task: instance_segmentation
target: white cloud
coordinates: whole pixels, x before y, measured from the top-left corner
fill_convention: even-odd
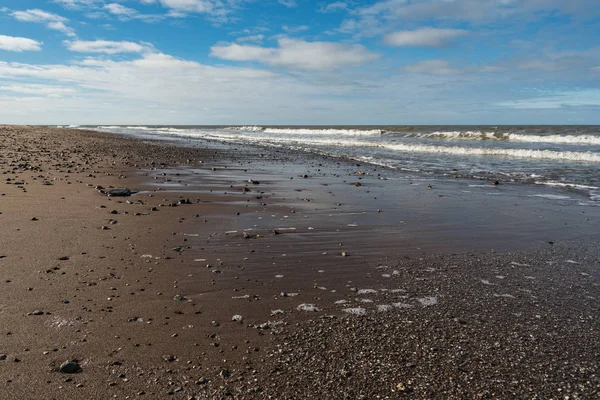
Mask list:
[[[31,9],[24,11],[15,11],[10,14],[17,20],[24,22],[42,22],[51,21],[66,22],[67,19],[59,15],[38,9]]]
[[[12,16],[17,20],[23,22],[46,23],[47,28],[61,32],[71,37],[76,36],[75,31],[64,23],[69,20],[59,15],[38,9],[30,9],[25,11],[15,11],[10,14]]]
[[[17,52],[30,51],[40,51],[42,43],[28,38],[0,35],[0,50],[13,51]]]
[[[105,121],[131,123],[140,118],[151,123],[174,123],[173,118],[168,117],[169,111],[179,111],[180,115],[190,116],[186,122],[218,121],[224,122],[239,117],[235,109],[249,108],[253,115],[267,115],[273,107],[287,101],[289,89],[299,94],[307,90],[305,86],[282,81],[277,74],[257,69],[206,66],[196,62],[179,59],[165,54],[151,53],[131,61],[117,61],[89,58],[78,64],[64,65],[42,65],[0,62],[0,86],[4,86],[4,91],[0,90],[0,120],[9,122],[18,120],[29,123],[90,123]],[[35,87],[28,84],[32,79],[49,87],[33,96]],[[50,102],[46,99],[59,94],[65,95]],[[5,95],[6,91],[13,91],[14,95]]]
[[[103,9],[107,11],[111,14],[116,16],[122,21],[126,21],[134,19],[142,20],[146,22],[153,22],[160,21],[166,17],[162,15],[140,14],[137,10],[127,7],[117,3],[111,3],[103,6]]]
[[[568,107],[600,107],[600,89],[584,89],[580,90],[568,90],[547,95],[546,94],[536,97],[512,101],[502,102],[498,104],[503,107],[519,109],[558,109]]]
[[[384,38],[385,43],[395,46],[414,46],[437,47],[443,47],[460,37],[467,35],[468,31],[460,29],[447,29],[425,28],[421,28],[410,31],[399,31],[386,35]]]
[[[102,56],[76,63],[51,65],[0,62],[0,86],[11,89],[0,90],[0,119],[6,123],[51,124],[133,124],[141,121],[145,124],[296,124],[308,123],[319,124],[429,124],[433,123],[462,124],[504,123],[511,124],[541,123],[556,124],[564,123],[567,113],[573,113],[581,123],[598,121],[597,110],[590,107],[564,107],[542,112],[524,108],[513,108],[508,113],[505,106],[497,103],[519,100],[523,94],[515,95],[514,86],[506,84],[514,79],[531,83],[532,73],[522,70],[511,70],[511,74],[461,74],[461,80],[450,74],[400,74],[386,75],[379,66],[358,70],[311,73],[301,72],[278,74],[260,69],[219,66],[214,67],[158,53],[142,53],[134,60],[111,61]],[[598,100],[567,92],[560,100],[563,105],[596,105]],[[32,82],[49,86],[37,94],[32,93]]]
[[[340,11],[347,10],[349,5],[345,2],[338,2],[340,1],[332,3],[326,5],[322,5],[319,10],[319,12],[323,13],[327,13]]]
[[[137,10],[127,7],[117,3],[112,3],[104,5],[103,9],[107,10],[109,12],[114,15],[124,16],[128,16],[130,17],[136,14],[137,14]]]
[[[132,42],[124,41],[119,42],[102,40],[90,41],[82,41],[78,40],[76,41],[69,41],[65,42],[68,49],[75,52],[94,53],[114,54],[123,53],[144,53],[152,51],[152,46],[145,44],[140,44]]]
[[[286,7],[291,8],[298,6],[295,0],[278,0],[278,2]]]
[[[59,97],[65,95],[73,94],[77,92],[76,88],[55,85],[35,84],[13,84],[4,86],[0,85],[0,92],[4,91],[24,94],[43,95],[51,97]]]
[[[446,25],[450,23],[466,23],[479,25],[498,22],[502,22],[508,24],[521,25],[558,14],[570,15],[582,18],[592,18],[600,16],[600,2],[596,0],[440,0],[383,0],[367,6],[357,8],[351,11],[352,17],[343,21],[338,29],[334,31],[356,35],[370,37],[385,33],[400,26],[412,25],[416,23],[425,23],[430,24],[434,21],[440,21]]]
[[[405,66],[403,69],[408,72],[422,74],[446,75],[459,73],[460,70],[453,68],[449,62],[444,60],[426,60],[411,65]]]
[[[212,2],[207,0],[158,0],[162,5],[168,8],[178,11],[184,12],[207,13],[212,13],[215,8]]]
[[[359,14],[366,15],[379,15],[389,19],[416,20],[429,20],[434,19],[476,22],[477,23],[515,17],[535,13],[549,13],[555,11],[563,12],[568,14],[589,15],[597,15],[600,10],[599,3],[595,0],[580,0],[573,2],[568,2],[564,0],[511,0],[491,1],[469,0],[454,0],[450,1],[430,0],[411,1],[401,0],[385,0],[361,9]]]
[[[329,42],[308,42],[296,39],[280,38],[278,42],[279,48],[267,48],[258,46],[233,44],[221,45],[216,45],[211,48],[211,55],[220,58],[235,61],[257,61],[273,66],[304,70],[325,71],[350,66],[358,65],[378,58],[378,54],[370,52],[362,45],[346,45]]]
[[[235,61],[257,61],[266,60],[274,56],[276,50],[253,45],[247,45],[230,44],[226,45],[216,45],[211,48],[211,55],[220,58]]]
[[[74,30],[66,25],[64,24],[66,23],[59,21],[55,21],[57,22],[50,22],[45,26],[50,29],[54,30],[59,31],[70,37],[75,37],[76,35]]]
[[[57,3],[68,9],[80,9],[89,7],[100,2],[102,2],[102,0],[53,0],[53,2]]]

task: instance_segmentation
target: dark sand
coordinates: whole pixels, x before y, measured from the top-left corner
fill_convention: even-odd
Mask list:
[[[592,399],[599,398],[600,206],[573,206],[587,199],[577,192],[560,191],[571,199],[550,200],[536,195],[557,194],[556,189],[449,179],[412,178],[381,168],[284,151],[203,143],[197,148],[183,148],[164,141],[144,141],[91,132],[44,128],[0,127],[0,227],[0,356],[0,399],[106,399],[110,398],[367,399]],[[130,197],[106,197],[95,188],[127,187],[140,192]],[[57,372],[61,362],[77,359],[82,371],[73,375]],[[300,311],[301,305],[314,305],[319,311]]]

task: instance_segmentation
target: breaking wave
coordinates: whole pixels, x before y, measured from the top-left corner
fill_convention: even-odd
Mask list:
[[[395,151],[432,153],[473,156],[496,156],[558,160],[571,161],[600,162],[600,153],[586,152],[560,151],[546,150],[524,149],[481,148],[461,147],[452,147],[436,146],[413,144],[387,144],[382,147]]]
[[[476,131],[446,131],[442,132],[438,132],[411,134],[406,136],[413,137],[435,139],[452,139],[475,140],[498,140],[533,143],[550,143],[563,144],[586,145],[600,145],[600,136],[590,135],[529,135],[513,133],[490,132]]]

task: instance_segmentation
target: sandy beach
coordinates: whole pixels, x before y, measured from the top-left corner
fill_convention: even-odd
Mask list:
[[[203,143],[191,148],[162,140],[144,140],[83,130],[0,125],[0,227],[0,399],[223,399],[594,399],[600,396],[599,362],[600,358],[600,206],[570,207],[552,197],[558,189],[460,179],[413,179],[383,167],[270,148]],[[131,196],[107,196],[115,187],[132,190]],[[583,195],[563,189],[575,198]]]

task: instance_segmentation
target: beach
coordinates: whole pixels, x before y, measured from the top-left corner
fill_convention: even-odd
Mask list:
[[[247,144],[201,142],[194,144],[82,130],[44,127],[0,126],[0,157],[3,185],[0,191],[0,398],[28,399],[105,398],[260,399],[593,399],[599,396],[600,209],[586,193],[568,188],[443,176],[409,175],[367,162]],[[129,196],[108,196],[115,187],[132,190]],[[60,372],[66,361],[72,361],[73,373]]]

